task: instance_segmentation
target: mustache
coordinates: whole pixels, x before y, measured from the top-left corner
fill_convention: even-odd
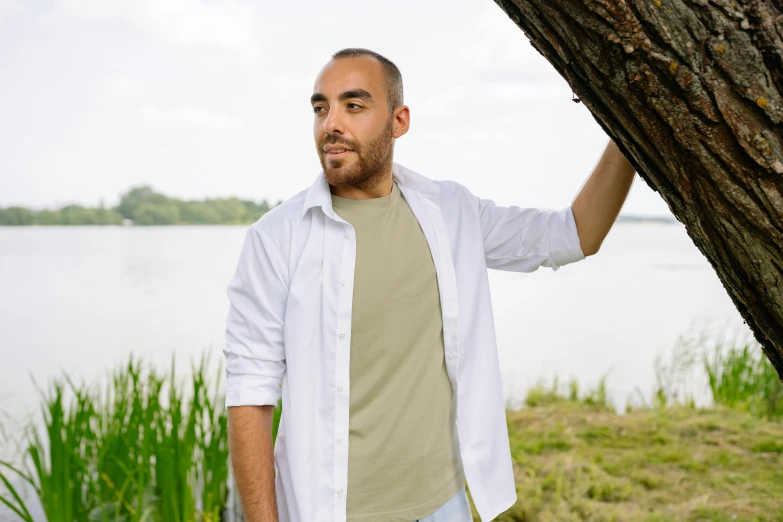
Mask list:
[[[341,142],[335,139],[335,140],[323,140],[320,146],[321,150],[327,145],[339,145],[344,146],[344,147],[349,149],[356,150],[356,148],[353,144],[345,142]]]

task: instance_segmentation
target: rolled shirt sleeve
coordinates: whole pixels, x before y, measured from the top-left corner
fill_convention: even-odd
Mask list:
[[[235,273],[227,287],[229,306],[226,323],[224,353],[226,361],[226,407],[248,405],[277,405],[282,395],[280,384],[286,368],[284,344],[284,323],[288,289],[288,268],[284,258],[278,231],[271,230],[260,221],[251,226],[246,233]]]
[[[476,197],[483,239],[486,263],[488,268],[519,272],[532,272],[543,266],[557,270],[562,266],[586,258],[582,250],[571,206],[556,210],[498,206],[491,200]]]

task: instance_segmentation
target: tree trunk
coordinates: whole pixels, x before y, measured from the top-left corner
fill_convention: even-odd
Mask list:
[[[494,0],[530,39],[533,46],[554,66],[651,188],[660,194],[700,250],[706,256],[769,359],[783,380],[783,131],[783,0]]]

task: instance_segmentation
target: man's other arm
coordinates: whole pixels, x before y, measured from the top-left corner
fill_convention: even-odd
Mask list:
[[[274,485],[275,476],[273,452],[272,423],[274,406],[265,405],[263,406],[236,406],[229,408],[229,446],[234,477],[244,513],[246,522],[278,522]]]
[[[224,354],[226,358],[226,406],[229,410],[229,448],[239,496],[248,522],[278,522],[278,515],[275,501],[274,472],[274,458],[272,434],[272,414],[282,395],[280,384],[286,369],[284,340],[285,312],[288,295],[288,265],[285,257],[287,237],[286,228],[262,219],[247,231],[235,274],[228,286],[227,293],[230,305],[227,317]]]

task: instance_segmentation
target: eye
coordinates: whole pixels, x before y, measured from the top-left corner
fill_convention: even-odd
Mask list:
[[[362,108],[361,106],[355,103],[349,103],[348,106],[350,107],[352,105],[358,108]]]
[[[318,109],[322,109],[324,107],[318,106],[317,106],[313,108],[314,113],[318,114]]]

